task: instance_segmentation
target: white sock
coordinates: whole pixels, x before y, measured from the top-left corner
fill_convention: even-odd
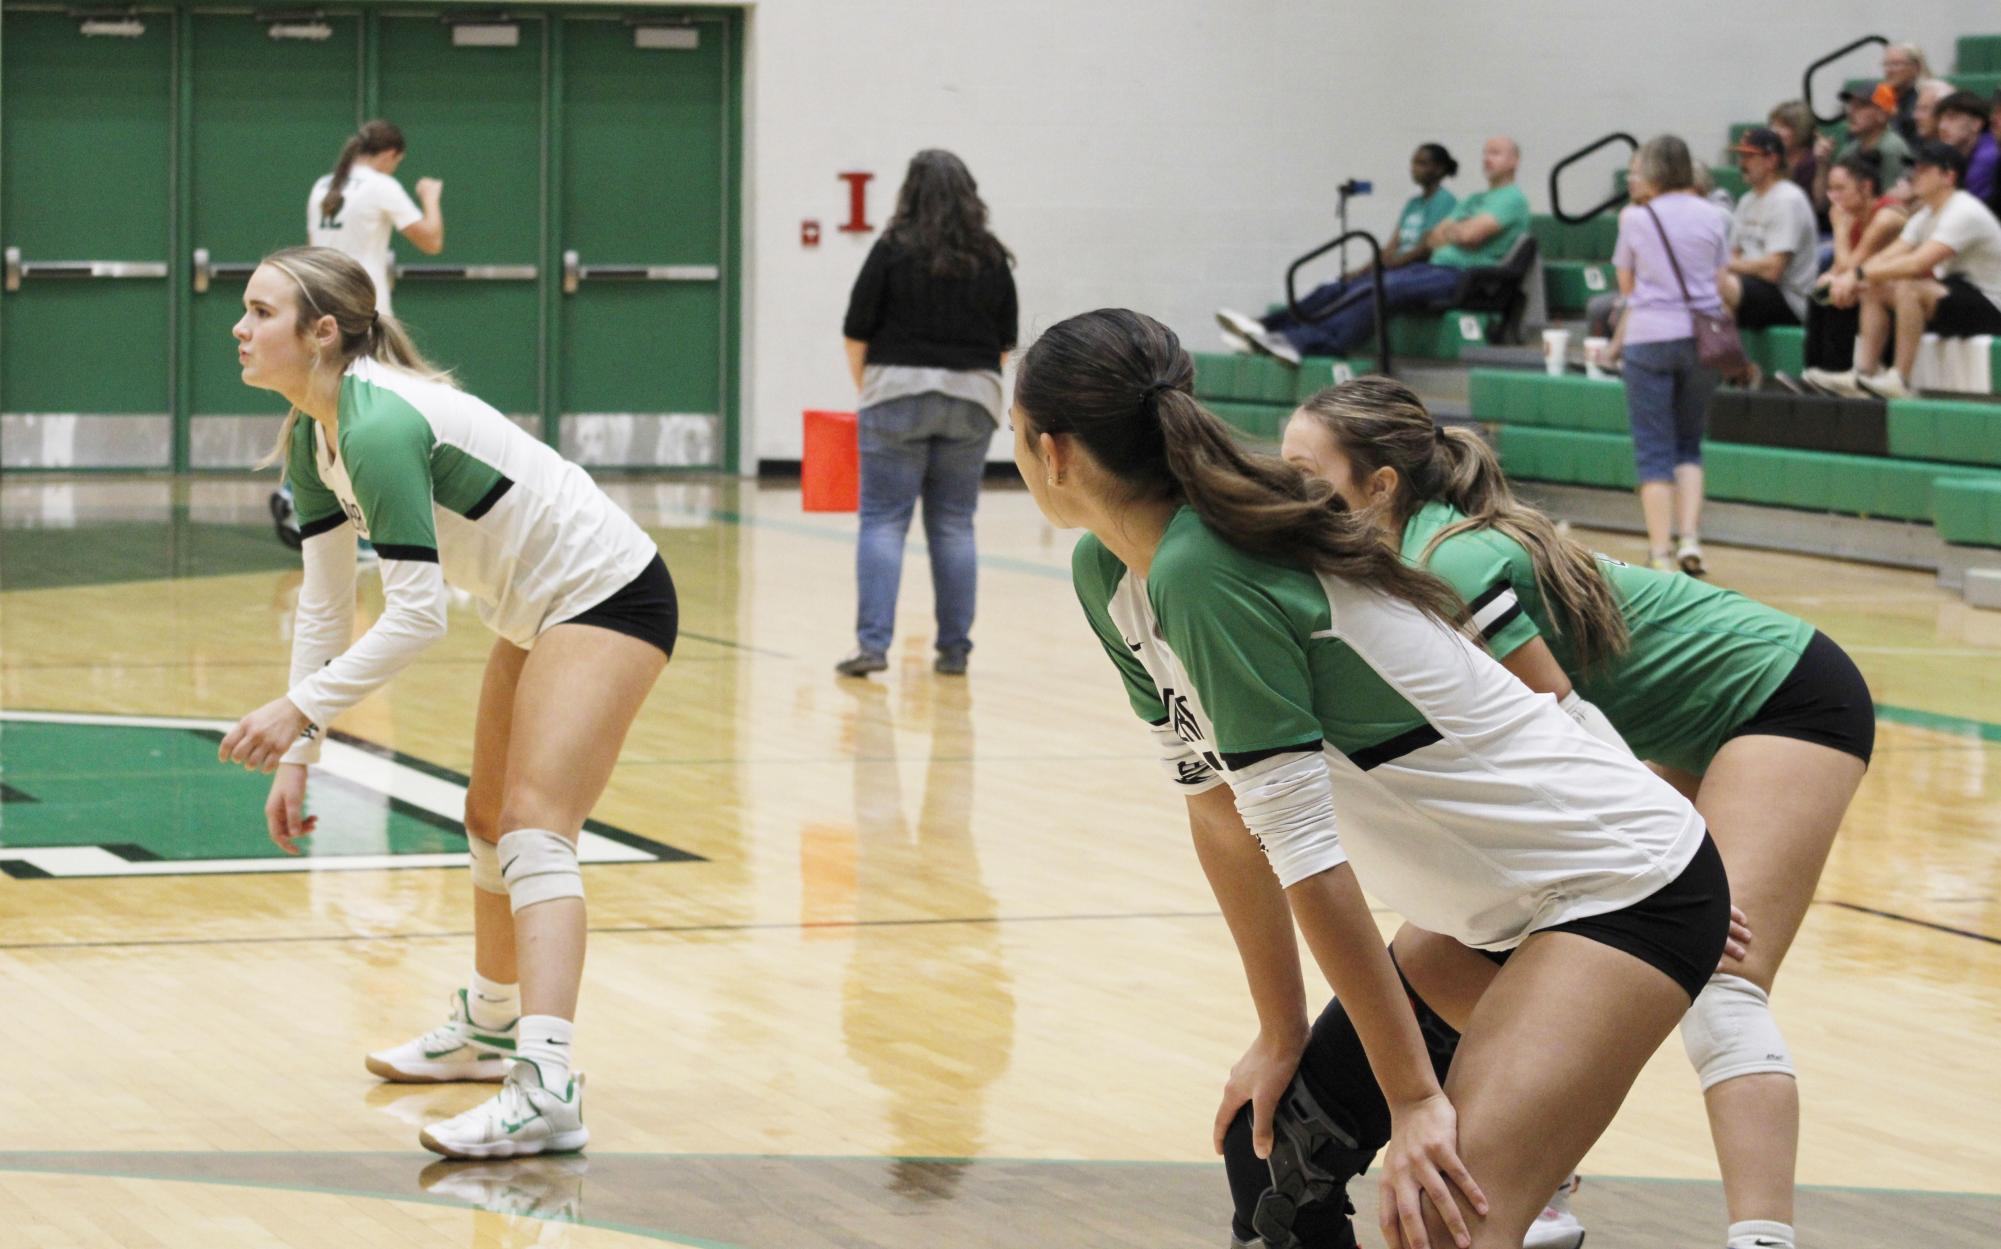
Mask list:
[[[515,1052],[517,1059],[534,1064],[544,1088],[560,1096],[567,1096],[570,1079],[574,1022],[557,1017],[544,1015],[525,1015],[520,1020]]]
[[[1795,1249],[1795,1233],[1792,1225],[1774,1221],[1755,1220],[1732,1223],[1728,1228],[1728,1249]]]
[[[520,1015],[519,985],[488,980],[475,969],[471,974],[468,984],[467,1003],[470,1022],[477,1028],[495,1031],[505,1031],[513,1025]]]

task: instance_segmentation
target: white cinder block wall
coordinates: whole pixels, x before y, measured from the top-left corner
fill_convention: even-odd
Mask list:
[[[1375,181],[1376,193],[1351,205],[1351,224],[1383,230],[1408,191],[1406,156],[1418,142],[1444,141],[1463,165],[1455,191],[1478,190],[1481,138],[1503,130],[1524,143],[1523,183],[1536,210],[1547,211],[1546,173],[1560,155],[1611,129],[1681,132],[1700,153],[1719,156],[1727,127],[1795,94],[1806,62],[1864,33],[1916,39],[1948,70],[1954,35],[2001,31],[2001,10],[1982,0],[1934,0],[1890,8],[1860,0],[1686,0],[1664,7],[1592,0],[1031,0],[760,0],[751,7],[747,42],[743,464],[798,458],[802,409],[853,406],[838,337],[849,286],[874,236],[843,236],[845,169],[872,170],[871,220],[886,221],[908,155],[925,145],[949,147],[967,160],[1017,261],[1024,334],[1087,308],[1123,303],[1162,317],[1198,350],[1217,346],[1210,313],[1219,304],[1261,309],[1290,258],[1334,233],[1335,187],[1351,175]],[[1826,110],[1840,78],[1873,71],[1873,57],[1855,57],[1827,75]],[[1606,187],[1610,161],[1578,179],[1579,204]],[[818,249],[799,245],[802,219],[823,225]]]

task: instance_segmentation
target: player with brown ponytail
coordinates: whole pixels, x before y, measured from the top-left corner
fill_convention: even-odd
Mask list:
[[[1287,425],[1282,451],[1291,462],[1333,486],[1352,509],[1371,517],[1405,558],[1445,578],[1465,600],[1487,649],[1532,690],[1553,696],[1587,729],[1651,762],[1697,804],[1722,852],[1736,902],[1756,939],[1711,975],[1682,1024],[1684,1045],[1701,1081],[1730,1206],[1730,1242],[1790,1245],[1799,1102],[1791,1057],[1768,1004],[1775,975],[1803,920],[1834,837],[1871,756],[1874,706],[1858,669],[1835,643],[1803,621],[1689,576],[1634,567],[1591,553],[1513,496],[1494,453],[1474,430],[1442,430],[1407,386],[1371,376],[1325,389],[1305,402]],[[1425,1001],[1453,1023],[1463,1023],[1494,969],[1454,941],[1408,927],[1395,941],[1399,962]]]
[[[1199,856],[1239,949],[1260,1020],[1259,1037],[1230,1075],[1215,1123],[1215,1144],[1247,1135],[1283,1200],[1263,1201],[1260,1178],[1231,1167],[1238,1238],[1289,1243],[1267,1224],[1326,1174],[1326,1144],[1349,1176],[1384,1145],[1382,1224],[1391,1245],[1516,1249],[1546,1199],[1607,1124],[1642,1066],[1714,968],[1727,940],[1729,899],[1722,866],[1692,806],[1629,754],[1583,731],[1550,700],[1531,693],[1454,627],[1458,603],[1436,576],[1401,562],[1366,515],[1343,509],[1329,486],[1276,459],[1247,454],[1192,395],[1193,364],[1170,329],[1139,313],[1107,308],[1055,324],[1024,355],[1015,384],[1015,459],[1041,511],[1055,525],[1087,529],[1073,553],[1073,578],[1086,617],[1186,801]],[[1360,886],[1396,911],[1506,962],[1441,1086]],[[1294,917],[1380,1084],[1373,1119],[1342,1103],[1324,1117],[1275,1114],[1319,1100],[1294,1078],[1310,1039]],[[1554,1034],[1539,1022],[1560,1007],[1574,1025]]]

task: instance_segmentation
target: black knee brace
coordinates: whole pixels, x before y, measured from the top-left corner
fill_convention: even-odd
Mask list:
[[[1274,1142],[1270,1160],[1258,1159],[1252,1146],[1252,1108],[1242,1107],[1226,1133],[1224,1155],[1234,1206],[1232,1229],[1235,1239],[1246,1246],[1261,1242],[1263,1249],[1354,1249],[1357,1243],[1351,1219],[1354,1209],[1346,1194],[1347,1181],[1363,1173],[1390,1135],[1390,1113],[1358,1036],[1340,1001],[1331,1001],[1315,1023],[1298,1071],[1274,1113]],[[1411,998],[1437,1077],[1442,1081],[1459,1035],[1412,993]]]

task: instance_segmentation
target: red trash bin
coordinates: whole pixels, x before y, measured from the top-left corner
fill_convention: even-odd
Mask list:
[[[814,410],[803,412],[802,505],[806,512],[858,512],[859,479],[858,419],[856,413]]]

